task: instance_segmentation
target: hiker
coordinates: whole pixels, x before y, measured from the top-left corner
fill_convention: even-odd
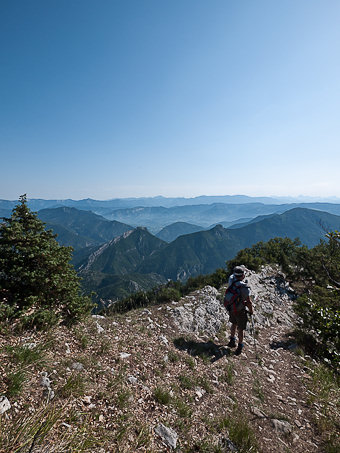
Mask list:
[[[248,312],[251,316],[253,313],[252,303],[250,299],[250,290],[246,283],[242,281],[245,277],[245,272],[242,267],[236,266],[233,271],[233,273],[229,278],[228,285],[225,296],[224,304],[229,313],[229,319],[232,324],[230,336],[230,340],[227,346],[232,348],[236,346],[236,337],[235,339],[236,327],[238,332],[238,345],[235,354],[237,355],[241,354],[243,347],[243,332],[246,328],[247,320],[248,322],[246,307],[248,308]]]

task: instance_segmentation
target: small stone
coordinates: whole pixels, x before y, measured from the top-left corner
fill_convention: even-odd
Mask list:
[[[302,427],[302,425],[299,420],[295,420],[295,424],[300,430]]]
[[[259,409],[255,406],[251,407],[251,412],[256,416],[260,418],[266,417],[265,416],[265,414]]]
[[[5,396],[0,396],[0,414],[2,414],[4,413],[11,408],[11,405],[7,397]]]
[[[44,388],[43,393],[43,397],[47,399],[48,400],[52,400],[54,398],[55,394],[55,393],[49,386],[48,388]]]
[[[281,432],[285,434],[289,434],[291,433],[293,429],[291,424],[289,422],[282,420],[272,419],[272,424],[276,432]]]
[[[135,377],[131,375],[131,376],[128,377],[128,382],[134,385],[136,385],[138,383],[138,379]]]
[[[71,365],[72,369],[73,369],[77,371],[82,371],[84,368],[83,364],[79,362],[75,362]]]
[[[50,388],[51,384],[51,382],[48,376],[47,372],[41,372],[41,376],[40,385],[43,387]]]
[[[239,451],[238,450],[235,444],[229,439],[223,439],[222,444],[223,442],[223,447],[227,448],[227,450],[225,451],[235,452]]]
[[[299,438],[300,437],[296,434],[295,434],[292,441],[294,445],[296,442],[298,442]]]
[[[175,449],[177,444],[178,435],[177,434],[173,429],[169,428],[162,424],[159,424],[155,429],[155,433],[159,436],[160,436],[164,443],[171,448]]]
[[[131,354],[129,353],[122,352],[121,354],[120,352],[120,357],[121,359],[125,359],[131,356]]]
[[[104,332],[104,328],[101,326],[100,325],[98,322],[98,321],[96,322],[97,332],[100,334]]]
[[[168,343],[169,343],[167,339],[164,335],[160,335],[159,340],[160,338],[160,340],[163,344],[168,345]]]
[[[69,429],[71,428],[71,425],[68,424],[64,422],[62,422],[61,425]]]

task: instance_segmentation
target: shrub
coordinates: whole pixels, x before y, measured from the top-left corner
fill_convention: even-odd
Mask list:
[[[0,226],[0,320],[19,319],[23,326],[42,328],[63,321],[67,323],[76,321],[91,308],[90,298],[80,295],[80,280],[70,263],[72,248],[59,246],[52,231],[46,231],[44,223],[38,219],[37,214],[31,211],[27,206],[26,196],[22,195],[10,218],[6,218]]]
[[[310,335],[314,345],[313,354],[326,360],[327,363],[338,368],[339,363],[340,339],[339,341],[340,322],[340,233],[336,231],[327,235],[327,241],[321,241],[319,245],[313,248],[310,253],[309,259],[303,270],[304,274],[309,276],[310,283],[305,294],[298,298],[295,305],[295,311],[300,316],[301,322],[300,326],[305,335]]]
[[[241,263],[250,269],[258,271],[261,265],[270,264],[280,264],[284,271],[290,273],[292,266],[296,265],[303,253],[309,252],[307,246],[301,246],[299,239],[292,240],[288,238],[281,238],[277,237],[269,240],[268,242],[259,242],[250,248],[246,248],[238,252],[234,259],[227,262],[227,267],[230,275],[232,272],[233,268]]]

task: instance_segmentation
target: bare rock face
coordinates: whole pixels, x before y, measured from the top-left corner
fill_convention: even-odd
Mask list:
[[[198,291],[193,295],[185,297],[183,305],[172,309],[172,315],[175,323],[180,330],[180,331],[194,333],[198,334],[203,333],[210,336],[216,335],[219,331],[223,323],[228,321],[228,315],[224,307],[217,297],[219,293],[216,289],[210,286],[206,286],[206,287]]]
[[[287,306],[291,306],[296,296],[286,280],[285,274],[277,267],[267,266],[263,266],[259,273],[246,269],[246,278],[245,280],[250,288],[253,302],[254,312],[254,321],[258,328],[274,326],[278,324],[284,324],[292,327],[295,314],[291,308],[287,310]],[[221,301],[223,294],[218,292],[216,289],[210,286],[209,285],[189,296],[185,297],[182,304],[175,307],[170,308],[175,325],[183,332],[187,333],[202,334],[209,336],[215,336],[220,330],[221,326],[229,321],[229,316]]]

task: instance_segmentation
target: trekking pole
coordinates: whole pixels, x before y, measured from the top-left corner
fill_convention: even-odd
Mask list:
[[[255,335],[255,329],[254,325],[253,316],[249,314],[251,323],[251,331],[253,338],[254,347],[255,351],[255,355],[257,360],[259,359],[257,351]]]
[[[250,323],[251,327],[250,330],[251,334],[253,337],[253,341],[255,352],[256,359],[259,360],[259,357],[257,351],[255,335],[255,328],[252,314],[249,313],[251,312],[247,312],[248,314],[248,320],[250,317]],[[254,302],[257,298],[257,295],[255,295],[254,300]]]

